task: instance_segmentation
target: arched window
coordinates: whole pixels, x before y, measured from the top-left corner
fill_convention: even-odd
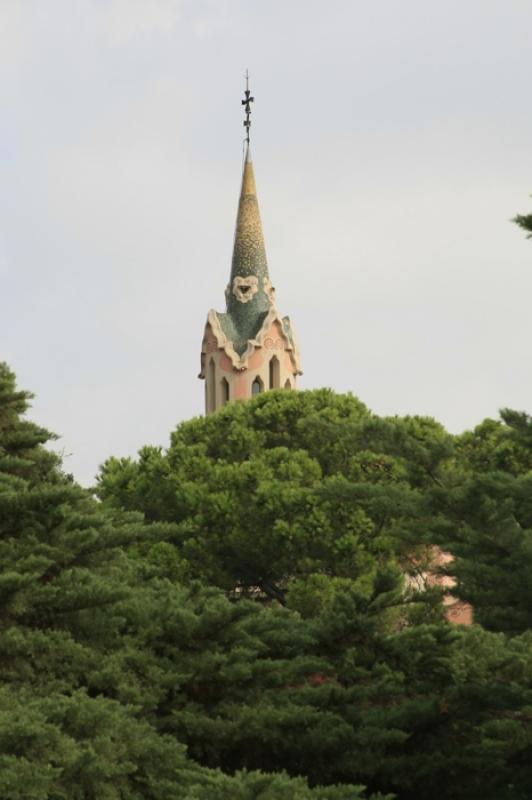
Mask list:
[[[206,388],[207,396],[207,413],[211,413],[215,411],[216,407],[216,372],[214,360],[211,358],[208,368]]]
[[[280,363],[277,357],[273,356],[270,360],[269,365],[269,389],[279,388],[280,384]]]
[[[230,387],[229,383],[224,376],[221,381],[221,390],[222,404],[226,404],[230,399]]]
[[[284,388],[287,389],[292,389],[292,387],[291,383],[289,379],[287,379],[284,385]]]
[[[254,396],[262,392],[264,387],[261,378],[257,375],[251,386],[251,390],[252,396]]]

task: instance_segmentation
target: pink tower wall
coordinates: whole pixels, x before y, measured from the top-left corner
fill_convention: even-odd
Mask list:
[[[262,337],[262,345],[257,345],[247,361],[247,367],[241,370],[236,369],[224,349],[219,346],[211,327],[207,325],[203,347],[205,358],[203,369],[205,380],[206,413],[211,413],[224,405],[225,401],[222,389],[222,377],[229,383],[230,400],[244,400],[252,398],[252,385],[258,375],[266,391],[270,388],[283,388],[288,380],[292,389],[296,388],[297,373],[291,349],[287,345],[286,338],[279,322],[275,321]],[[270,361],[275,355],[279,362],[279,377],[278,386],[270,387],[270,378],[269,367]],[[212,360],[214,364],[214,389],[211,385],[213,371],[209,366]]]

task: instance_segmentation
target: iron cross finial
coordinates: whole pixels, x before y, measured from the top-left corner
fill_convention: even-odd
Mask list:
[[[245,75],[246,80],[245,97],[240,103],[245,106],[245,115],[246,117],[243,124],[246,129],[246,135],[245,140],[249,146],[250,136],[250,130],[251,122],[250,118],[251,112],[250,103],[254,102],[254,97],[252,97],[249,87],[249,76],[247,69]]]

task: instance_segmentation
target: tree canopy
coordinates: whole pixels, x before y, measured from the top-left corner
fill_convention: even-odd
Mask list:
[[[362,790],[349,786],[310,789],[305,778],[290,778],[277,769],[274,774],[242,771],[229,775],[199,764],[187,755],[185,744],[167,722],[177,714],[178,727],[186,728],[186,712],[179,713],[182,703],[174,702],[185,691],[196,692],[200,674],[215,670],[216,652],[208,634],[213,628],[238,630],[238,619],[232,619],[233,605],[218,593],[214,599],[205,588],[182,590],[150,566],[128,556],[127,551],[166,540],[170,526],[144,525],[138,513],[110,512],[61,472],[57,458],[43,447],[51,435],[23,417],[30,395],[16,390],[14,376],[5,365],[0,365],[0,600],[2,610],[0,628],[0,795],[3,800],[91,800],[254,797],[359,799]]]
[[[177,427],[167,450],[145,446],[137,459],[108,459],[98,479],[98,500],[63,473],[57,457],[47,450],[48,433],[24,418],[30,396],[17,390],[13,374],[0,366],[0,600],[0,797],[10,800],[218,799],[303,800],[526,800],[532,783],[532,635],[530,631],[530,512],[531,424],[528,416],[509,411],[461,437],[453,437],[431,418],[378,418],[355,398],[330,392],[271,392]],[[426,579],[436,544],[453,552],[458,595],[475,603],[475,626],[450,626],[443,613],[442,590]]]
[[[377,418],[355,398],[323,390],[312,392],[269,392],[245,404],[231,404],[210,417],[181,424],[172,435],[169,449],[142,448],[137,459],[109,459],[99,476],[98,491],[105,506],[142,511],[150,523],[168,522],[176,526],[163,551],[176,580],[218,586],[238,609],[251,599],[259,606],[253,625],[275,614],[298,647],[285,664],[296,664],[295,654],[322,658],[299,684],[293,676],[279,677],[281,684],[261,683],[258,695],[241,687],[235,700],[227,683],[214,697],[212,687],[197,701],[189,730],[178,730],[200,762],[225,769],[282,767],[292,774],[304,773],[311,782],[359,782],[401,798],[525,797],[530,780],[527,706],[530,696],[528,616],[530,606],[526,586],[515,586],[517,562],[524,582],[528,564],[523,558],[531,535],[524,516],[515,517],[520,497],[524,499],[531,452],[516,422],[488,422],[464,437],[453,437],[431,418]],[[474,602],[476,615],[485,625],[461,630],[451,627],[443,617],[440,591],[424,579],[431,568],[434,544],[444,547],[456,557],[451,570],[458,580],[457,595]],[[504,540],[513,513],[512,541],[507,542],[508,559],[493,572],[493,543]],[[149,563],[162,560],[157,543],[138,554]],[[502,497],[511,483],[516,500],[504,509]],[[509,662],[520,677],[514,685],[505,670]],[[233,720],[244,720],[242,738]],[[295,631],[305,632],[306,648]]]

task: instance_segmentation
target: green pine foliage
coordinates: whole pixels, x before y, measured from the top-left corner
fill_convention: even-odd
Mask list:
[[[528,233],[527,238],[532,238],[532,214],[526,215],[521,215],[519,214],[514,217],[512,221]]]
[[[172,528],[164,525],[145,526],[137,513],[109,512],[61,472],[58,459],[44,447],[50,435],[24,418],[30,395],[16,390],[14,376],[5,365],[0,365],[0,706],[0,797],[4,800],[211,800],[215,798],[329,798],[361,800],[362,790],[350,785],[310,789],[305,778],[292,779],[278,770],[273,774],[241,771],[232,776],[192,760],[168,721],[178,712],[183,686],[195,685],[202,660],[214,667],[205,638],[214,623],[208,602],[194,599],[157,572],[156,567],[131,558],[126,553],[164,543]],[[234,606],[223,597],[216,597],[226,618]],[[189,657],[174,650],[180,640]]]
[[[434,504],[443,511],[438,541],[453,553],[455,560],[451,568],[458,581],[458,593],[475,607],[475,619],[487,629],[515,634],[528,631],[532,626],[532,431],[532,422],[526,414],[506,409],[501,412],[501,421],[486,420],[473,431],[457,438],[455,478],[439,494]]]
[[[512,638],[480,628],[456,629],[443,620],[439,591],[414,592],[412,585],[430,565],[431,545],[443,543],[455,552],[460,596],[470,597],[463,566],[485,569],[471,546],[467,559],[458,552],[463,530],[482,537],[487,519],[483,503],[499,509],[503,493],[492,497],[481,470],[506,465],[520,481],[530,456],[523,441],[501,442],[502,423],[485,423],[480,434],[455,440],[431,419],[379,419],[353,398],[320,392],[270,392],[245,404],[232,404],[208,418],[184,423],[173,433],[169,450],[143,448],[137,461],[109,459],[98,480],[104,506],[142,511],[155,525],[163,521],[177,525],[164,548],[174,547],[171,569],[177,580],[194,587],[194,580],[222,589],[231,602],[227,607],[218,593],[194,596],[213,623],[192,639],[201,655],[193,682],[184,681],[169,704],[159,704],[157,714],[162,730],[185,742],[198,762],[230,772],[241,767],[306,775],[311,784],[363,783],[372,791],[389,792],[402,799],[489,800],[528,798],[532,781],[530,735],[532,641],[528,633]],[[187,645],[166,628],[149,648],[171,660],[176,651],[182,664]],[[160,544],[135,550],[135,556],[146,569],[161,570]],[[501,537],[503,516],[493,517],[493,536]],[[499,599],[508,612],[517,593]],[[492,575],[484,570],[482,580],[493,593]],[[502,565],[510,588],[513,564]]]
[[[501,423],[487,421],[471,433],[454,439],[431,419],[378,419],[354,398],[328,392],[270,392],[245,404],[231,404],[215,415],[178,426],[167,451],[144,447],[137,460],[109,459],[98,480],[99,502],[62,474],[57,458],[44,447],[50,435],[24,418],[29,396],[16,390],[13,374],[0,367],[0,796],[4,800],[229,800],[434,800],[529,800],[532,781],[532,642],[527,614],[527,560],[531,424],[527,416],[505,411]],[[467,629],[449,625],[443,617],[440,590],[417,590],[437,542],[453,551],[460,596],[474,597],[477,625]]]
[[[353,580],[370,591],[380,569],[396,569],[398,580],[406,568],[422,572],[431,517],[427,512],[424,491],[437,484],[452,446],[451,437],[431,419],[376,419],[357,399],[323,390],[310,393],[270,392],[248,404],[231,404],[216,415],[182,424],[174,433],[168,452],[144,447],[137,461],[110,459],[104,466],[98,482],[99,495],[107,505],[142,511],[149,521],[173,521],[180,526],[174,540],[180,557],[182,573],[244,596],[260,595],[286,604],[289,582],[319,574]]]

